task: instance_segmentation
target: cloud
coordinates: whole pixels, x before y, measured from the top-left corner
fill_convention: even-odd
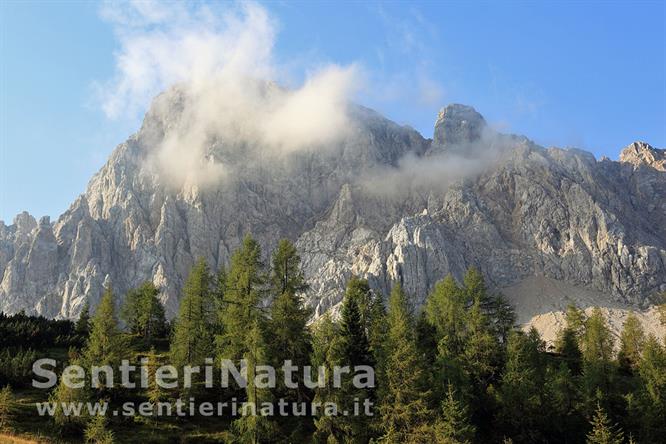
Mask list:
[[[106,3],[100,15],[112,24],[120,46],[116,56],[116,74],[111,80],[98,86],[103,109],[110,118],[142,113],[157,94],[168,89],[180,98],[178,119],[168,115],[176,108],[167,96],[153,102],[153,116],[164,121],[165,138],[151,153],[149,163],[178,184],[189,181],[200,184],[218,180],[229,167],[211,152],[211,145],[222,144],[228,149],[263,149],[263,154],[276,155],[328,145],[345,136],[351,127],[347,114],[348,99],[360,83],[358,66],[323,65],[310,70],[302,85],[287,90],[272,81],[279,80],[280,66],[275,62],[273,52],[278,25],[263,7],[252,2],[203,4],[180,2],[171,3],[133,1],[122,3]]]
[[[407,198],[414,193],[422,193],[432,191],[439,191],[443,192],[454,183],[464,179],[476,177],[496,166],[507,149],[516,143],[510,136],[503,135],[486,126],[483,131],[480,140],[472,143],[448,145],[442,147],[434,146],[422,156],[409,154],[400,159],[396,166],[381,166],[370,171],[357,182],[367,195],[401,200]]]

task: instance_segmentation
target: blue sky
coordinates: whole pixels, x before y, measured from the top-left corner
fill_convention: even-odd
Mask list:
[[[472,105],[502,131],[524,134],[545,146],[574,146],[616,159],[621,148],[635,140],[643,140],[661,148],[666,148],[666,1],[649,2],[562,2],[488,2],[356,3],[272,2],[263,5],[278,27],[273,57],[288,71],[295,84],[312,68],[324,63],[357,64],[363,72],[364,82],[354,100],[376,109],[399,123],[410,124],[429,138],[438,108],[453,101]],[[100,17],[100,4],[91,2],[1,2],[0,15],[0,220],[11,221],[16,213],[25,209],[37,216],[61,214],[85,186],[116,146],[140,126],[141,112],[126,112],[111,120],[103,113],[96,87],[113,78],[120,44],[112,25]],[[215,3],[211,7],[224,10],[230,4]]]

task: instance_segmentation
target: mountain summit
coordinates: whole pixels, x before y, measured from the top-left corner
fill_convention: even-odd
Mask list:
[[[392,282],[400,281],[415,305],[421,303],[436,281],[450,273],[459,278],[468,266],[477,266],[494,288],[502,290],[519,305],[532,307],[535,300],[558,306],[587,297],[611,304],[643,306],[654,292],[666,290],[666,175],[663,168],[663,152],[637,142],[624,150],[620,162],[598,160],[584,151],[540,147],[525,138],[492,133],[479,113],[465,105],[449,105],[439,112],[432,141],[365,108],[350,104],[347,114],[351,130],[325,145],[277,153],[246,141],[234,142],[221,137],[203,137],[204,149],[185,165],[177,156],[191,140],[174,138],[175,129],[192,124],[184,121],[183,99],[175,89],[158,97],[139,131],[117,147],[80,197],[54,222],[21,213],[9,227],[0,221],[0,311],[26,311],[52,317],[76,318],[87,296],[94,307],[105,285],[112,285],[118,295],[148,279],[160,287],[167,312],[174,316],[184,280],[196,259],[203,256],[214,269],[225,264],[246,233],[252,232],[267,253],[284,236],[296,242],[310,286],[306,299],[318,316],[341,301],[344,283],[352,274],[368,278],[372,286],[386,294]],[[154,161],[159,155],[176,164],[216,172],[206,183],[170,180]],[[398,194],[376,193],[364,178],[390,175]],[[432,179],[428,187],[413,188],[402,177],[419,177],[426,167]],[[477,152],[468,147],[494,147],[493,161],[466,159]],[[466,168],[470,162],[482,168]]]

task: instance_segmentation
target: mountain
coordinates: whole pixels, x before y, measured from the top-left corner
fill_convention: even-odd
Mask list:
[[[666,152],[639,141],[624,149],[618,162],[573,149],[543,148],[523,136],[496,134],[472,107],[454,104],[442,109],[436,120],[433,139],[426,139],[410,127],[401,126],[368,109],[352,104],[346,109],[352,130],[327,146],[279,153],[237,140],[207,137],[201,157],[202,166],[224,167],[224,174],[214,181],[172,180],[150,161],[182,120],[186,92],[174,87],[156,98],[139,131],[117,147],[80,197],[54,222],[22,213],[9,226],[0,221],[0,310],[7,312],[25,311],[52,317],[76,318],[87,295],[94,306],[106,284],[120,294],[148,279],[163,288],[163,300],[170,316],[176,313],[181,286],[196,258],[204,257],[213,269],[225,264],[247,231],[257,238],[267,254],[283,236],[296,242],[311,287],[306,296],[318,316],[341,300],[344,283],[354,273],[368,278],[373,287],[387,293],[392,282],[400,280],[416,306],[421,303],[434,283],[450,272],[459,279],[468,266],[478,266],[493,288],[501,289],[516,303],[522,316],[534,316],[570,301],[593,300],[611,307],[647,307],[653,294],[666,289]]]

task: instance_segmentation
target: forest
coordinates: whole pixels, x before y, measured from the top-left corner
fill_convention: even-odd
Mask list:
[[[121,300],[109,287],[92,311],[87,302],[78,321],[54,320],[22,314],[0,316],[0,438],[18,436],[40,442],[85,442],[372,443],[577,443],[604,444],[666,442],[666,346],[664,339],[645,334],[636,316],[628,316],[619,339],[612,334],[601,310],[596,309],[589,314],[572,305],[566,311],[566,324],[553,345],[547,347],[535,329],[524,331],[517,325],[514,311],[501,294],[489,290],[480,271],[470,267],[460,283],[450,275],[437,282],[425,302],[417,306],[397,281],[387,296],[372,290],[367,280],[351,276],[341,306],[316,320],[302,298],[308,289],[296,248],[287,240],[281,240],[265,265],[259,244],[248,234],[225,268],[212,271],[202,259],[193,266],[183,289],[177,317],[167,322],[158,289],[150,281],[128,292]],[[94,387],[87,381],[81,388],[71,388],[61,380],[51,391],[33,388],[33,362],[42,357],[56,358],[59,372],[68,364],[119,366],[122,360],[143,364],[152,377],[160,366],[216,365],[220,358],[248,362],[247,386],[207,387],[202,374],[195,374],[192,386],[167,389],[151,381],[146,388]],[[187,416],[68,414],[62,403],[101,401],[114,409],[129,401],[158,405],[176,403],[181,398],[202,402],[295,403],[306,406],[302,411],[284,415],[243,414],[214,416],[192,415]],[[274,388],[261,387],[252,379],[259,365],[270,365],[280,370],[287,359],[299,367],[372,366],[375,386],[359,388],[350,383],[308,388],[297,372],[297,385],[285,384],[281,377]],[[363,401],[372,406],[369,414],[342,414]],[[324,414],[311,408],[312,403],[337,405],[337,413]],[[53,403],[53,415],[39,416],[37,403]]]

